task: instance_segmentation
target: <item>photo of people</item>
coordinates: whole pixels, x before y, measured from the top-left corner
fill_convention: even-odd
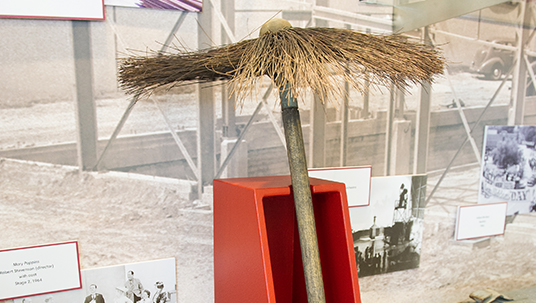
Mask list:
[[[105,302],[103,297],[102,294],[98,293],[97,292],[97,285],[95,284],[91,284],[89,287],[90,294],[85,298],[84,303],[103,303]]]
[[[507,215],[512,215],[536,211],[536,152],[535,148],[536,140],[536,126],[486,126],[484,140],[478,203],[508,202]]]
[[[370,206],[356,207],[349,209],[354,245],[354,249],[359,277],[367,276],[415,268],[419,266],[421,250],[427,175],[416,175],[414,176],[401,176],[375,177],[371,178]]]
[[[177,303],[175,258],[166,259],[115,266],[84,270],[81,271],[82,283],[83,287],[80,289],[30,297],[12,300],[14,301],[9,303],[50,303],[59,302],[100,303],[132,303],[136,302],[147,303]]]
[[[135,303],[141,300],[141,295],[143,290],[144,290],[143,286],[140,281],[140,280],[134,277],[134,271],[130,270],[127,273],[127,280],[125,283],[125,295],[129,298],[131,302]]]

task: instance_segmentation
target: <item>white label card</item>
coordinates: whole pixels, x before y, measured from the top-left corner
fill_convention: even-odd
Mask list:
[[[0,251],[0,290],[0,300],[4,300],[41,294],[77,289],[82,287],[81,281],[77,242],[61,243],[22,248],[4,250]]]
[[[348,207],[365,206],[369,206],[372,166],[364,166],[362,167],[346,167],[336,168],[314,169],[309,169],[309,177],[344,183],[346,187],[348,203]]]
[[[456,240],[465,240],[500,235],[504,234],[505,223],[506,219],[507,202],[500,202],[498,203],[482,204],[467,206],[462,206],[458,207],[457,218],[457,222],[455,236]]]

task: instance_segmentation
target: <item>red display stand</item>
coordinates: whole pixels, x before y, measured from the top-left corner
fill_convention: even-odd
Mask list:
[[[296,218],[291,186],[290,176],[263,177],[214,180],[214,259],[215,303],[221,303],[307,303],[307,298]],[[312,178],[310,180],[326,300],[326,303],[361,303],[360,298],[356,265],[345,188],[344,184]]]

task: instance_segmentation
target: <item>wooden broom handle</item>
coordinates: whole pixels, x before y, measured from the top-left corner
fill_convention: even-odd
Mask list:
[[[292,190],[295,204],[296,214],[304,273],[308,300],[309,303],[325,303],[325,296],[324,289],[318,244],[311,191],[306,161],[305,151],[297,100],[290,95],[288,85],[280,91],[280,95],[282,110],[282,117],[285,134],[292,186]]]

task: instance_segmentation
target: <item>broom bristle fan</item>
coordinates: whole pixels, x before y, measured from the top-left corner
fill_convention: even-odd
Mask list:
[[[434,76],[443,72],[445,61],[437,49],[432,46],[420,43],[402,35],[379,35],[365,34],[346,29],[330,28],[300,28],[288,27],[275,32],[268,31],[259,37],[220,47],[190,52],[182,52],[128,57],[122,60],[119,71],[120,86],[128,93],[148,94],[155,89],[164,86],[182,85],[188,82],[211,82],[221,80],[228,80],[231,91],[236,93],[238,102],[242,102],[249,95],[255,92],[265,75],[271,78],[277,89],[281,89],[283,78],[293,97],[301,97],[306,90],[310,89],[324,101],[344,95],[344,81],[360,92],[367,90],[362,79],[367,79],[371,85],[388,86],[392,84],[403,89],[408,85],[432,80]]]

